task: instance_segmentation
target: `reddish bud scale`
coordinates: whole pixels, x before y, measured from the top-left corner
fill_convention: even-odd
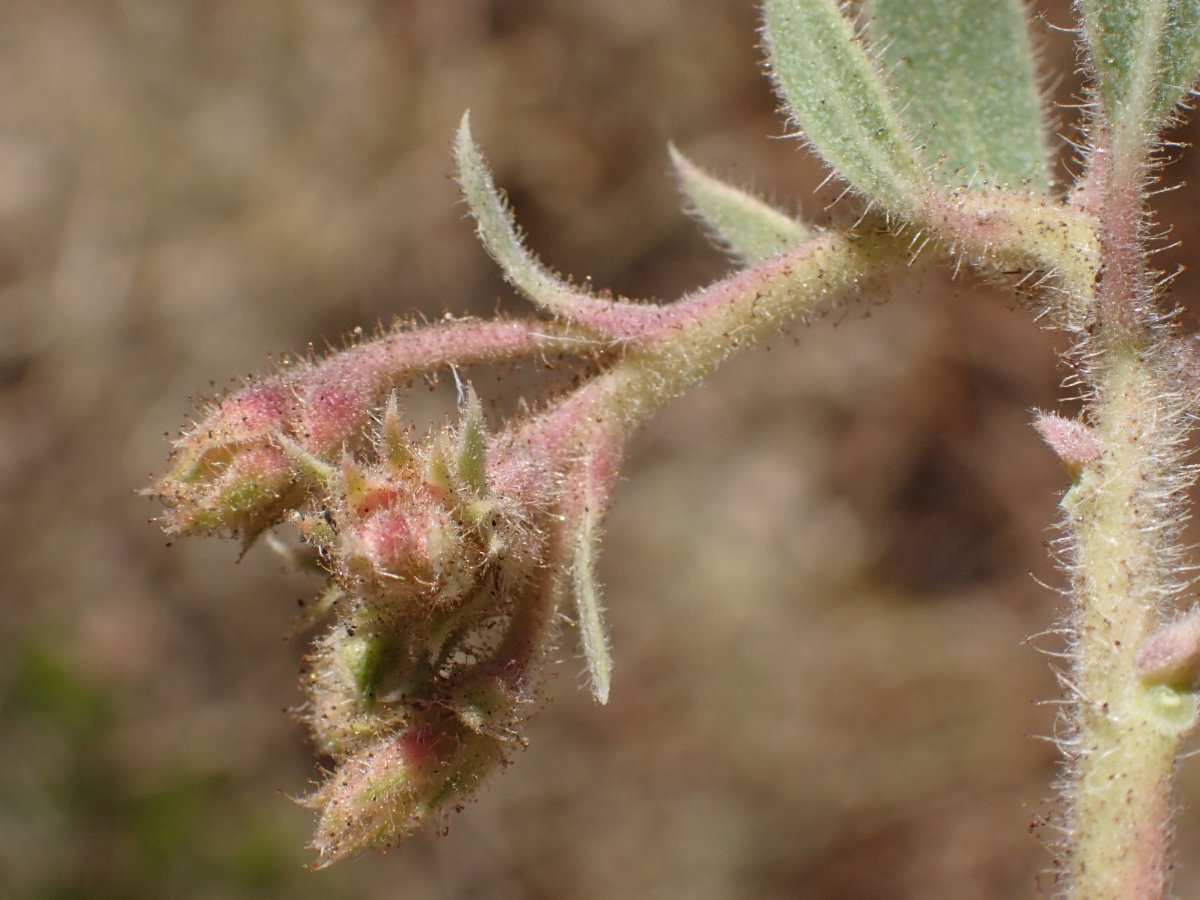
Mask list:
[[[1102,446],[1099,439],[1091,428],[1082,422],[1068,419],[1053,413],[1044,413],[1038,412],[1035,427],[1069,472],[1074,475],[1083,467],[1098,460],[1102,453]]]
[[[366,379],[359,378],[343,383],[318,383],[304,395],[300,420],[295,429],[307,450],[319,457],[327,457],[349,443],[355,443],[358,435],[367,423],[378,389],[368,383],[361,383]]]
[[[186,450],[200,450],[226,446],[233,447],[265,442],[280,431],[287,418],[289,408],[294,399],[285,386],[274,378],[248,386],[219,400],[203,421],[182,438],[179,445]]]

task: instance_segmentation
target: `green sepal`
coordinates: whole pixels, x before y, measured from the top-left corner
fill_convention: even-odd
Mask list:
[[[406,438],[399,411],[399,403],[396,394],[392,392],[384,412],[379,433],[381,454],[394,472],[412,465],[413,457],[411,448]]]
[[[342,460],[342,475],[343,481],[342,490],[348,501],[355,502],[360,501],[368,491],[368,483],[363,470],[349,453],[344,452]]]
[[[288,637],[294,637],[316,624],[333,610],[337,603],[346,596],[344,589],[336,582],[331,580],[312,603],[308,604],[296,617],[288,633]]]
[[[219,485],[219,491],[192,512],[176,529],[181,533],[202,533],[226,529],[241,535],[244,550],[248,550],[262,533],[280,520],[288,510],[301,502],[305,494],[303,485],[291,482],[286,476],[248,473]]]
[[[456,454],[456,466],[460,483],[477,498],[485,497],[488,489],[486,470],[486,427],[481,404],[472,386],[468,385],[461,415]]]
[[[834,0],[767,0],[765,33],[773,76],[791,114],[815,151],[835,170],[870,199],[899,214],[912,214],[923,208],[928,183],[921,164],[892,105],[877,67]]]
[[[332,482],[334,474],[334,469],[304,448],[296,441],[284,435],[277,435],[275,439],[283,453],[295,468],[297,474],[317,482],[327,488]]]
[[[457,501],[455,486],[451,471],[451,460],[453,456],[453,449],[446,433],[440,432],[426,461],[424,479],[427,486],[432,489],[442,502],[452,509]]]
[[[921,156],[937,180],[955,187],[992,185],[1008,188],[1028,188],[1044,194],[1048,187],[1048,158],[1044,141],[1045,127],[1022,1],[1015,0],[872,0],[866,10],[872,44],[878,48],[898,105],[898,113],[908,132],[921,142]]]
[[[364,708],[369,709],[373,705],[377,688],[382,680],[384,669],[384,644],[378,635],[367,631],[359,630],[358,632],[341,640],[337,647],[337,658],[352,680]]]
[[[472,731],[482,733],[513,717],[513,700],[501,681],[494,677],[474,679],[462,685],[454,694],[452,705],[460,720]]]

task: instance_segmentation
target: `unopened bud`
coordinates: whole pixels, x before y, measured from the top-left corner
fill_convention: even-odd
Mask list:
[[[382,510],[366,518],[357,536],[366,555],[375,569],[390,574],[415,577],[427,582],[434,580],[448,562],[453,559],[459,546],[457,530],[451,517],[442,509],[430,506],[426,508],[400,506]]]
[[[450,801],[467,797],[487,774],[504,763],[504,744],[500,739],[468,729],[455,719],[444,715],[434,721],[408,728],[375,744],[345,761],[327,784],[306,801],[308,805],[321,810],[321,818],[313,845],[320,855],[316,868],[321,868],[358,851],[373,847],[386,847],[415,830]]]
[[[151,490],[170,508],[164,519],[164,529],[173,534],[225,531],[240,534],[250,541],[303,498],[303,489],[294,480],[291,466],[280,449],[272,446],[261,446],[239,451],[221,465],[214,464],[191,479],[174,478],[168,475]]]
[[[288,413],[290,395],[278,381],[270,380],[249,386],[217,401],[207,412],[206,416],[177,441],[173,469],[146,492],[160,498],[170,509],[164,520],[164,529],[173,534],[220,531],[242,534],[249,541],[302,499],[303,493],[295,489],[292,468],[281,448],[272,443]]]

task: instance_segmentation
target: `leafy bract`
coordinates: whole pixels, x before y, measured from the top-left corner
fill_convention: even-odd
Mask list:
[[[483,244],[502,269],[507,280],[535,303],[552,313],[563,314],[580,298],[589,299],[546,268],[525,248],[509,210],[496,188],[491,174],[471,134],[469,113],[464,113],[456,136],[455,153],[460,183],[472,215],[477,221],[477,232]]]
[[[592,691],[599,703],[606,704],[609,697],[613,667],[602,610],[599,587],[596,577],[596,564],[600,511],[599,504],[592,502],[583,509],[578,523],[571,563],[573,588],[579,616],[579,630],[586,660]]]
[[[872,0],[867,8],[870,34],[884,64],[907,132],[920,139],[923,158],[939,180],[956,187],[986,183],[1011,188],[1027,187],[1044,193],[1049,180],[1040,102],[1022,0]]]
[[[813,233],[806,225],[769,205],[757,197],[719,180],[709,174],[671,147],[671,158],[691,211],[703,221],[718,242],[728,246],[738,257],[750,264],[762,261],[809,240]]]
[[[768,0],[765,12],[767,42],[773,75],[791,114],[815,151],[860,191],[889,210],[903,214],[915,212],[922,206],[927,184],[923,168],[892,105],[876,65],[833,0]]]

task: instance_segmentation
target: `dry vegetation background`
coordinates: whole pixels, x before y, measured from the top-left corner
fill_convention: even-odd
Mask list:
[[[167,548],[136,488],[159,469],[193,394],[271,365],[266,354],[325,342],[400,314],[524,312],[474,241],[452,182],[448,142],[465,107],[534,244],[554,267],[634,296],[671,299],[729,269],[679,211],[664,148],[669,139],[700,162],[821,221],[849,216],[795,141],[785,140],[755,44],[756,9],[742,0],[0,0],[0,898],[496,898],[992,898],[1029,896],[1051,856],[1030,832],[1054,774],[1053,709],[1033,701],[1060,696],[1045,658],[1020,641],[1054,623],[1060,601],[1033,580],[1059,581],[1042,548],[1065,477],[1028,427],[1031,408],[1062,396],[1051,339],[994,290],[918,271],[884,303],[864,298],[741,358],[660,417],[635,442],[609,523],[603,564],[617,666],[612,703],[601,709],[576,687],[581,666],[568,632],[528,749],[440,838],[424,834],[390,855],[303,873],[310,814],[291,803],[318,773],[304,736],[283,709],[296,703],[301,641],[283,642],[298,600],[317,588],[259,546],[237,565],[232,543],[189,539]],[[1200,243],[1193,191],[1161,198],[1185,246],[1163,257],[1171,267]],[[1200,892],[1200,826],[1191,811],[1180,820],[1181,894]],[[1037,26],[1047,65],[1071,73],[1071,39]],[[444,388],[412,398],[413,417],[430,422],[450,399]],[[525,370],[493,390],[503,411],[538,373]],[[1185,795],[1200,798],[1199,768],[1183,764]],[[1069,74],[1052,87],[1065,102],[1079,83]],[[1185,304],[1198,283],[1185,274],[1174,295]],[[1177,181],[1198,164],[1194,156],[1167,171]],[[1061,3],[1047,17],[1068,24]]]

